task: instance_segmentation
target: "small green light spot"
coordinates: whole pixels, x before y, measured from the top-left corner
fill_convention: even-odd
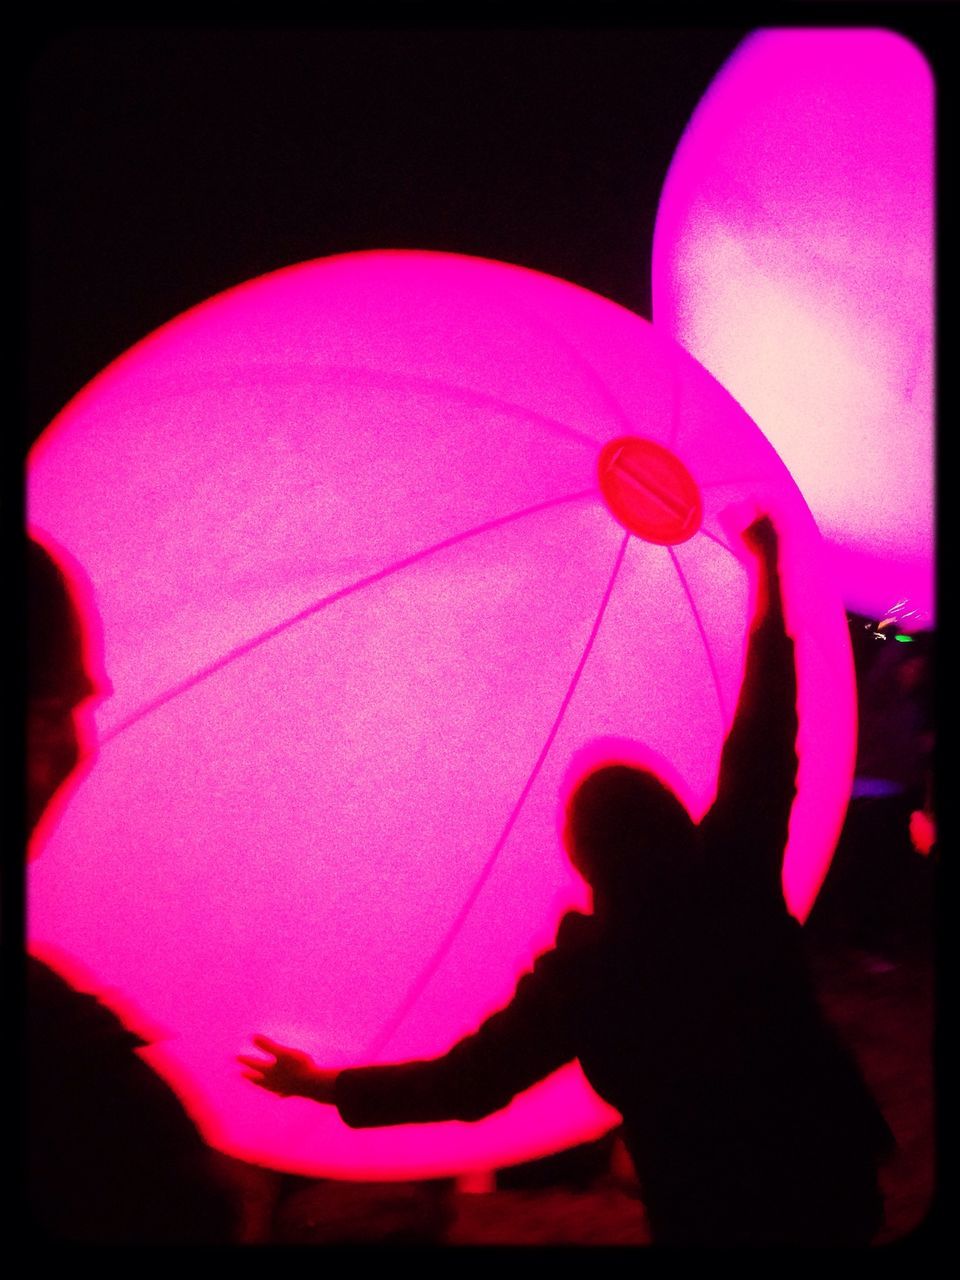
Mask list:
[[[913,637],[909,635],[900,633],[894,636],[894,639],[902,643],[909,643],[913,642]]]

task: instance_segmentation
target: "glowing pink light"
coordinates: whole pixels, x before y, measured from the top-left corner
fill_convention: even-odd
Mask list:
[[[717,376],[759,425],[793,474],[833,551],[847,606],[870,617],[882,616],[901,596],[911,600],[922,626],[933,626],[933,90],[931,73],[921,53],[903,38],[883,29],[762,31],[745,40],[718,75],[686,128],[664,186],[656,225],[653,266],[654,317]]]
[[[853,752],[853,684],[847,629],[810,513],[776,454],[728,394],[669,338],[610,302],[552,278],[496,263],[425,253],[368,253],[310,263],[255,280],[180,316],[116,362],[65,409],[35,449],[29,472],[29,517],[85,565],[103,618],[104,660],[116,693],[97,710],[102,752],[31,872],[30,930],[35,946],[69,954],[171,1036],[150,1053],[194,1107],[210,1140],[239,1155],[310,1175],[409,1177],[505,1165],[598,1135],[613,1121],[572,1065],[483,1123],[349,1132],[332,1111],[253,1090],[233,1064],[254,1029],[305,1047],[330,1066],[437,1054],[506,999],[567,908],[588,901],[558,842],[559,805],[574,763],[620,755],[657,761],[697,818],[709,804],[741,677],[752,582],[730,545],[722,514],[741,501],[772,511],[781,528],[788,611],[799,636],[803,763],[783,882],[792,911],[803,918],[823,877],[849,792]],[[652,520],[661,542],[630,532]]]

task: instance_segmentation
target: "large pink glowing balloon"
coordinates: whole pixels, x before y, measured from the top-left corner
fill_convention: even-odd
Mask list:
[[[653,315],[722,382],[760,426],[792,473],[833,550],[847,606],[872,618],[884,617],[897,603],[921,625],[933,626],[934,451],[933,426],[933,92],[930,68],[913,44],[888,31],[867,29],[783,30],[757,32],[740,45],[701,101],[678,147],[662,193],[654,240]]]
[[[37,446],[28,472],[30,521],[86,566],[103,617],[105,663],[116,692],[98,711],[102,751],[32,870],[29,916],[32,941],[70,955],[170,1037],[152,1056],[195,1105],[208,1138],[233,1153],[310,1175],[405,1177],[503,1165],[599,1135],[613,1120],[572,1065],[483,1123],[349,1132],[332,1110],[264,1094],[242,1080],[233,1060],[255,1029],[305,1047],[330,1066],[437,1054],[510,996],[518,976],[551,941],[561,912],[588,901],[559,844],[558,804],[571,759],[600,739],[632,739],[664,759],[696,817],[709,805],[741,678],[752,584],[729,542],[722,513],[743,500],[773,511],[782,528],[789,615],[799,635],[803,763],[783,882],[794,914],[805,915],[825,871],[851,783],[854,690],[846,624],[811,516],[775,452],[724,390],[670,339],[614,304],[563,282],[515,267],[446,255],[384,252],[344,256],[284,270],[225,293],[171,322],[115,363],[64,410]]]

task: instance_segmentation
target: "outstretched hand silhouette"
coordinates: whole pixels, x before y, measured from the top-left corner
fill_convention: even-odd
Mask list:
[[[239,1055],[237,1061],[248,1069],[243,1074],[246,1079],[259,1086],[282,1097],[295,1096],[305,1097],[317,1102],[333,1105],[335,1101],[335,1084],[339,1071],[319,1069],[307,1053],[280,1044],[263,1035],[254,1035],[252,1039],[256,1047],[273,1057],[273,1062],[248,1055]]]

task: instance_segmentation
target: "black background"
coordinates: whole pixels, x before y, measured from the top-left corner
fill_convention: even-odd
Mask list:
[[[948,4],[717,6],[729,26],[679,25],[685,9],[598,2],[558,9],[556,19],[496,3],[459,10],[457,19],[410,0],[377,9],[356,5],[347,19],[301,24],[88,25],[35,31],[24,43],[21,72],[25,214],[22,453],[79,388],[134,342],[185,309],[241,281],[299,261],[366,248],[415,248],[451,251],[509,261],[569,279],[650,317],[650,251],[657,203],[672,153],[703,90],[742,37],[756,25],[885,25],[913,37],[932,61],[943,105],[952,93]]]

